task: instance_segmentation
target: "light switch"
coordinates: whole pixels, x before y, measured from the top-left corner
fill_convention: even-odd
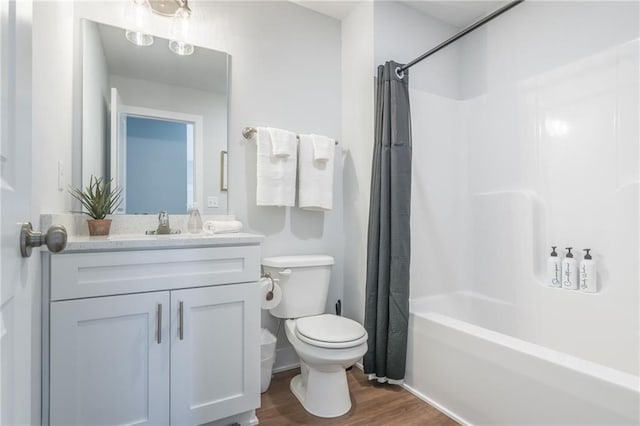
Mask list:
[[[218,208],[218,197],[208,197],[207,200],[207,207],[212,208]]]
[[[64,189],[64,172],[63,163],[62,161],[58,161],[58,178],[57,176],[58,184],[58,191],[63,193]]]

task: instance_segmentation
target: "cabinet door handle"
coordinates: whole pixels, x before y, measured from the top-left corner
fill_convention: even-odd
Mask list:
[[[183,341],[184,335],[184,308],[183,301],[180,301],[179,304],[179,327],[178,325],[179,339]]]
[[[157,337],[157,343],[161,345],[162,325],[162,304],[158,303],[160,304],[157,304],[157,329],[156,333]]]

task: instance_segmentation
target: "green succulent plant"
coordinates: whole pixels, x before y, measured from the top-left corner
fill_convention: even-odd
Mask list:
[[[123,189],[120,187],[111,188],[112,179],[107,181],[102,177],[99,178],[92,175],[88,186],[83,190],[76,188],[70,188],[69,193],[82,204],[86,211],[73,211],[73,213],[81,213],[86,214],[94,219],[104,219],[108,214],[112,214],[122,203],[122,197]]]

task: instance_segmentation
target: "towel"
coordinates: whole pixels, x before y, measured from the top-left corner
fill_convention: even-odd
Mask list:
[[[303,209],[321,211],[331,210],[333,207],[333,190],[335,146],[332,141],[332,149],[328,151],[328,159],[325,161],[318,161],[314,159],[314,144],[312,135],[300,135],[298,170],[299,175],[298,200],[298,206]]]
[[[296,154],[295,153],[297,148],[297,142],[296,135],[292,132],[285,130],[274,128],[267,128],[271,139],[272,149],[272,156],[286,158]]]
[[[334,156],[335,146],[335,141],[325,136],[319,135],[311,135],[313,143],[313,152],[315,161],[328,161]]]
[[[257,145],[257,177],[256,204],[259,206],[295,206],[295,200],[296,172],[297,158],[297,150],[293,149],[292,153],[287,157],[277,157],[273,156],[272,142],[269,130],[265,128],[258,128],[256,141]],[[295,147],[296,141],[295,134],[289,133]]]
[[[210,234],[231,233],[240,232],[243,227],[242,223],[239,221],[219,221],[209,220],[204,222],[203,228],[204,232]]]

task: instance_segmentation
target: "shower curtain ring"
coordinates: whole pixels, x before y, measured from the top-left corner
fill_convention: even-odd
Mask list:
[[[402,67],[397,67],[395,68],[395,72],[396,76],[400,79],[403,79],[405,75],[404,71],[400,68]]]

